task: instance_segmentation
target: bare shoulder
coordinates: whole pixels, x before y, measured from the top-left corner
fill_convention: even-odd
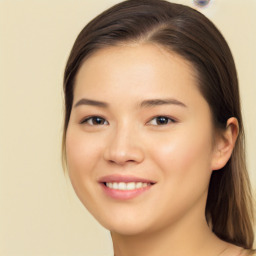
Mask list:
[[[235,245],[230,245],[227,251],[222,255],[225,256],[256,256],[256,250],[250,250],[239,247]]]
[[[243,250],[243,252],[238,256],[256,256],[256,250]]]

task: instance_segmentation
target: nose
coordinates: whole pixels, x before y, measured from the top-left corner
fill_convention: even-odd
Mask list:
[[[141,163],[144,159],[144,152],[142,146],[142,144],[138,137],[139,137],[135,130],[134,129],[130,129],[127,127],[119,128],[121,129],[113,131],[115,130],[113,130],[106,147],[104,153],[104,159],[110,163],[114,163],[118,165],[124,165],[128,163]]]

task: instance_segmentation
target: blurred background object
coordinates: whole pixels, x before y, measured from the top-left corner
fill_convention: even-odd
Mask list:
[[[193,0],[194,4],[199,7],[203,7],[207,6],[210,2],[210,0]]]

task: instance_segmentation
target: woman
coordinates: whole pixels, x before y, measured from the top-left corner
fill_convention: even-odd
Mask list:
[[[252,201],[249,182],[245,164],[243,126],[240,107],[238,84],[235,66],[229,47],[220,33],[208,19],[198,12],[188,7],[160,0],[129,0],[116,5],[92,20],[81,32],[75,42],[66,66],[64,81],[65,105],[65,119],[63,139],[63,156],[73,186],[82,203],[102,225],[111,231],[115,256],[164,255],[228,256],[253,255]]]

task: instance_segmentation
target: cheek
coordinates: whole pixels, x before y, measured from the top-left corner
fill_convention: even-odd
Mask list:
[[[78,129],[71,128],[67,130],[66,143],[66,150],[67,160],[68,166],[71,172],[77,172],[82,171],[80,170],[86,171],[91,169],[95,163],[96,162],[92,160],[96,158],[97,158],[101,151],[99,146],[96,139],[95,141],[92,136],[87,136],[82,132]]]
[[[87,136],[80,130],[73,126],[67,130],[66,141],[66,150],[68,171],[69,177],[73,187],[78,197],[88,210],[95,207],[91,204],[96,201],[95,194],[95,190],[96,174],[94,170],[99,161],[100,151],[101,153],[100,144],[96,142],[98,141],[93,139],[93,136]]]
[[[93,183],[95,180],[95,172],[93,172],[98,161],[99,156],[101,151],[97,142],[92,139],[91,136],[87,136],[80,130],[72,127],[67,131],[66,140],[66,146],[67,164],[70,180],[77,195],[84,204],[87,205],[85,201],[89,200],[92,196],[90,192],[92,189]]]
[[[160,179],[161,187],[160,193],[155,200],[159,207],[159,213],[164,212],[167,214],[161,218],[167,221],[172,221],[185,213],[194,206],[200,204],[200,209],[204,208],[211,172],[210,165],[211,167],[211,137],[208,132],[195,134],[183,131],[181,134],[176,133],[175,136],[170,136],[157,145],[159,146],[151,150],[151,158],[156,168],[161,171]],[[170,217],[170,212],[172,212],[172,217]]]
[[[161,143],[158,143],[158,148],[154,147],[151,152],[151,155],[154,160],[159,166],[163,173],[166,179],[169,179],[173,182],[183,183],[187,180],[189,185],[194,183],[190,182],[199,176],[208,178],[211,172],[210,165],[211,167],[211,155],[212,151],[211,134],[209,129],[205,128],[206,129],[196,130],[188,129],[187,131],[183,131],[166,137]]]

